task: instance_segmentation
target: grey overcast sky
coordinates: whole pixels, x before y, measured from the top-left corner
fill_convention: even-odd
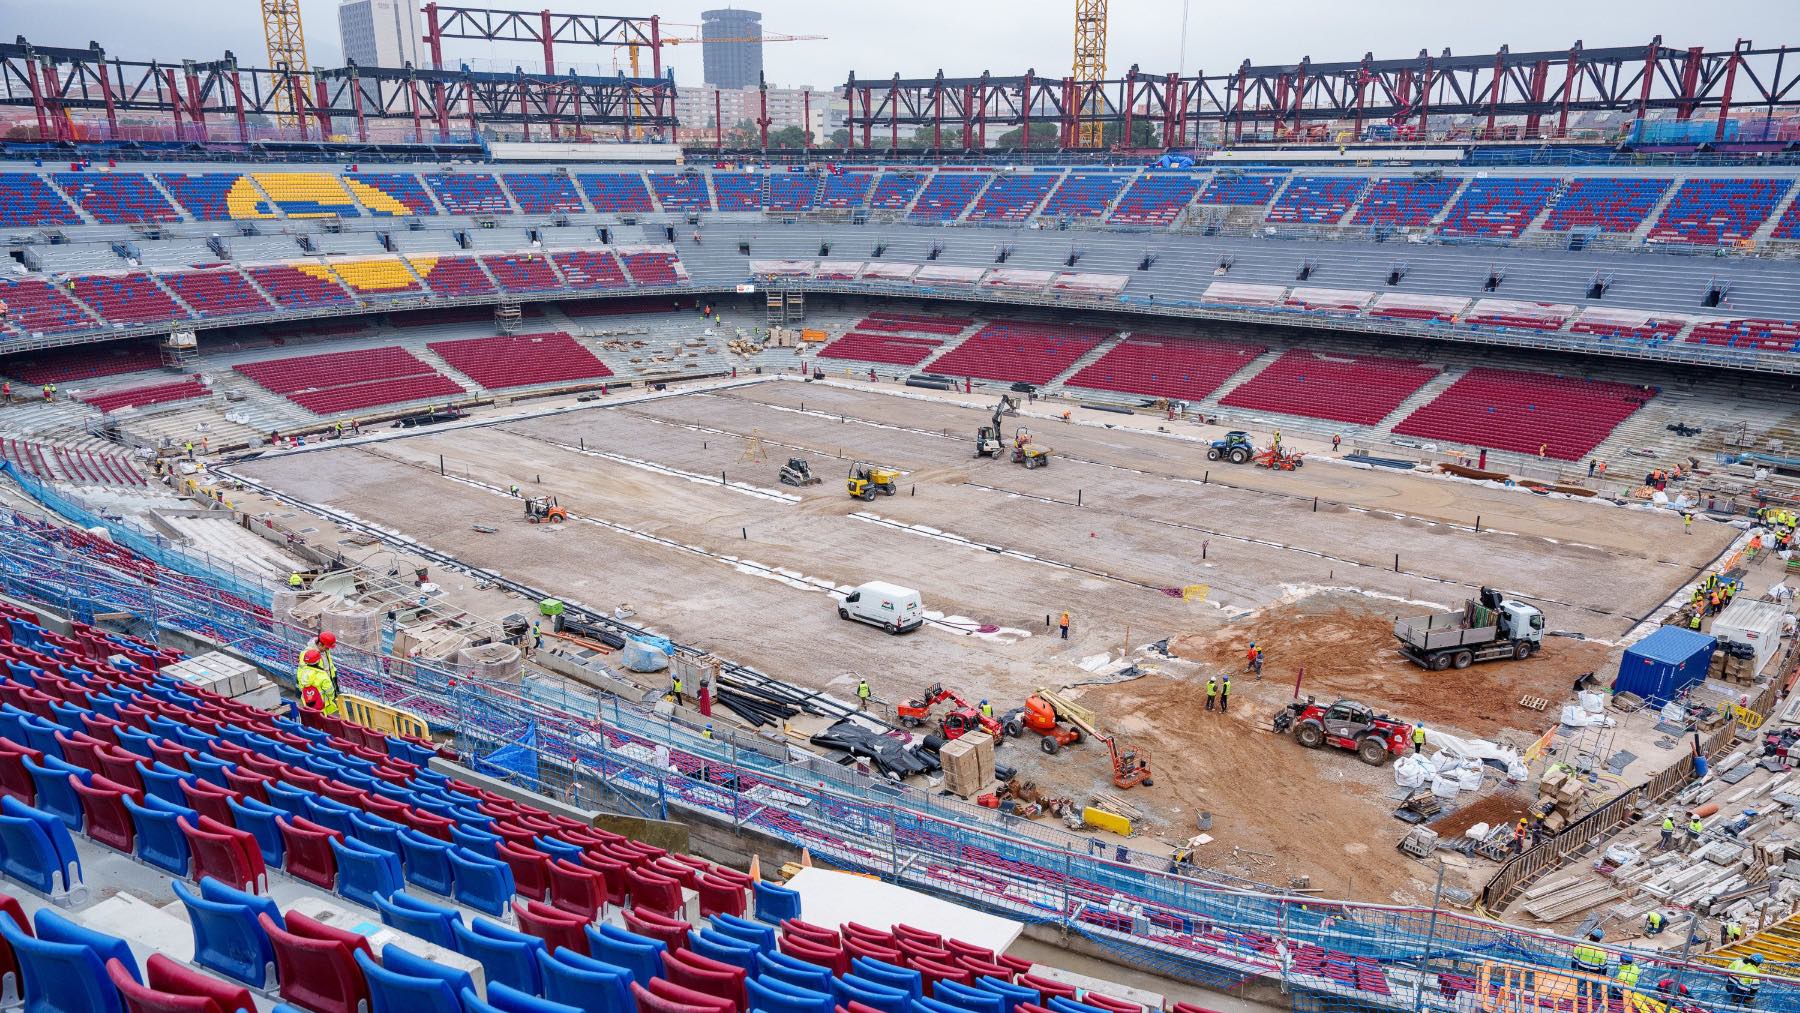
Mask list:
[[[1743,37],[1765,46],[1800,45],[1800,0],[1377,0],[1287,0],[1269,5],[1238,0],[1191,0],[1184,70],[1228,71],[1246,58],[1256,63],[1356,60],[1366,51],[1388,59],[1430,52],[1490,53],[1503,43],[1516,52],[1565,49],[1578,38],[1590,47],[1638,45],[1661,33],[1667,46],[1722,48]],[[768,33],[826,35],[828,40],[767,44],[764,61],[770,84],[833,87],[853,69],[862,77],[960,75],[1020,73],[1029,66],[1041,74],[1063,76],[1070,64],[1073,1],[1061,0],[750,0]],[[82,47],[92,40],[123,58],[215,58],[229,48],[245,63],[264,64],[258,0],[0,0],[0,39],[23,35],[34,43]],[[1181,50],[1183,0],[1111,0],[1109,70],[1119,72],[1136,62],[1147,74],[1175,69]],[[472,6],[661,16],[670,23],[697,25],[700,11],[720,2],[659,4],[605,0],[462,0]],[[310,61],[323,67],[341,64],[335,0],[301,0]],[[451,42],[447,55],[482,67],[542,64],[532,46]],[[665,47],[679,84],[700,82],[699,46]],[[561,58],[584,70],[611,69],[611,54],[571,50]]]

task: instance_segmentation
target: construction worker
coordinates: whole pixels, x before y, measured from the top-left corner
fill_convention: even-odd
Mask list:
[[[295,675],[304,707],[320,711],[327,715],[335,715],[337,711],[337,694],[335,682],[323,666],[322,652],[315,648],[310,648],[302,653]]]
[[[1613,974],[1614,985],[1609,990],[1609,997],[1616,999],[1623,999],[1625,991],[1635,989],[1641,970],[1630,953],[1620,955],[1619,964]]]
[[[702,732],[702,738],[708,740],[712,740],[714,737],[712,724],[708,723],[705,726]]]
[[[1528,818],[1522,816],[1515,826],[1513,834],[1513,849],[1515,853],[1521,853],[1525,850],[1529,834]]]
[[[683,682],[679,674],[672,675],[671,690],[674,700],[677,705],[684,705],[685,702]]]
[[[1225,674],[1222,678],[1220,689],[1220,707],[1221,713],[1228,712],[1229,706],[1229,697],[1231,682],[1229,674]]]
[[[1684,513],[1683,518],[1684,532],[1688,535],[1692,534],[1693,517],[1693,513]]]
[[[531,625],[531,633],[533,640],[533,651],[542,649],[542,640],[541,621],[534,619]]]
[[[303,587],[304,581],[301,572],[295,571],[291,572],[287,582],[289,587],[297,590]]]
[[[1735,1005],[1749,1006],[1754,1004],[1761,983],[1758,972],[1763,961],[1761,954],[1753,954],[1735,959],[1726,967],[1728,976],[1725,981],[1727,995]]]
[[[1273,448],[1278,451],[1279,451],[1281,443],[1281,433],[1279,429],[1273,430]]]
[[[1341,445],[1342,438],[1340,434],[1333,433],[1332,442],[1332,448],[1334,452],[1338,451]]]
[[[511,484],[508,489],[509,495],[516,498],[521,497],[521,490],[519,485],[515,484]]]
[[[1060,615],[1059,620],[1059,624],[1061,639],[1067,640],[1071,619],[1070,613],[1065,609]]]
[[[1652,936],[1660,934],[1667,925],[1667,918],[1661,911],[1653,909],[1646,914],[1645,929],[1645,935]]]
[[[1421,723],[1415,725],[1412,730],[1411,739],[1415,754],[1420,754],[1426,741],[1426,727]]]
[[[54,384],[43,384],[41,389],[43,401],[47,403],[53,401],[56,389]]]
[[[1696,607],[1689,621],[1689,628],[1694,631],[1700,631],[1702,626],[1703,618],[1700,607]]]
[[[1666,813],[1661,826],[1660,850],[1667,850],[1673,846],[1676,826],[1672,813]]]
[[[1744,925],[1734,920],[1720,922],[1720,939],[1721,945],[1727,945],[1741,941],[1744,937],[1745,933]]]
[[[1690,851],[1699,845],[1701,837],[1704,831],[1704,825],[1701,819],[1696,814],[1690,813],[1686,829],[1686,838],[1684,850]]]
[[[1261,653],[1256,643],[1252,640],[1246,652],[1246,672],[1253,672],[1257,670],[1259,660]]]
[[[339,684],[339,677],[332,651],[336,643],[336,636],[331,631],[322,631],[308,647],[320,653],[320,666],[326,673],[329,678],[335,694]]]
[[[192,461],[194,458],[194,453],[195,445],[190,439],[184,443],[184,452],[187,460]]]
[[[1601,930],[1595,929],[1588,935],[1587,940],[1576,945],[1572,950],[1571,968],[1586,975],[1606,976],[1607,954],[1598,944],[1605,936]],[[1597,1005],[1601,1002],[1601,991],[1597,983],[1586,977],[1581,977],[1576,980],[1577,999],[1588,999]]]
[[[1214,710],[1218,691],[1217,676],[1209,676],[1207,681],[1205,710],[1210,711]]]
[[[866,679],[860,679],[856,688],[856,696],[858,700],[858,710],[862,711],[866,710],[872,695],[871,689]]]
[[[993,709],[990,703],[987,699],[982,699],[979,703],[979,712],[981,717],[989,719],[993,718]]]
[[[0,398],[3,398],[4,403],[8,404],[12,403],[13,397],[12,389],[10,381],[0,381]]]

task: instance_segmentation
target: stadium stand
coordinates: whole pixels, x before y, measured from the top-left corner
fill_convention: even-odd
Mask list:
[[[904,210],[910,205],[931,174],[927,171],[899,170],[883,171],[876,181],[869,202],[869,207],[880,210]]]
[[[430,289],[437,294],[452,297],[481,295],[496,292],[495,286],[476,260],[470,257],[454,256],[411,255],[408,260],[414,270]]]
[[[344,183],[348,191],[374,216],[437,215],[437,209],[430,195],[416,175],[409,173],[352,173],[344,177]]]
[[[915,220],[932,221],[950,221],[960,217],[984,186],[994,177],[988,172],[955,172],[939,171],[914,201],[910,217]]]
[[[1436,370],[1411,361],[1369,356],[1350,357],[1298,349],[1288,351],[1220,399],[1220,405],[1373,426],[1398,408],[1407,398],[1439,374]]]
[[[1221,172],[1214,175],[1197,197],[1197,203],[1207,205],[1246,206],[1266,206],[1271,202],[1280,186],[1288,177],[1284,174],[1231,172]]]
[[[360,217],[361,212],[338,176],[329,172],[276,172],[254,173],[253,178],[277,209],[288,218]]]
[[[1473,180],[1451,208],[1437,230],[1440,235],[1516,239],[1533,222],[1558,189],[1559,181],[1551,178],[1479,177]]]
[[[679,211],[711,211],[713,206],[706,177],[698,172],[669,173],[649,173],[649,178],[659,204],[663,209]]]
[[[194,377],[178,381],[114,390],[83,396],[79,399],[102,412],[109,413],[126,407],[140,407],[205,397],[211,394],[211,389]]]
[[[327,272],[323,274],[304,271],[293,265],[278,264],[246,267],[245,272],[282,308],[301,309],[354,303],[349,293]]]
[[[159,279],[201,318],[268,312],[274,308],[236,268],[219,268],[176,272],[159,275]]]
[[[514,208],[494,176],[487,173],[470,173],[448,174],[434,173],[424,175],[423,179],[446,212],[455,215],[507,215],[513,213]]]
[[[1266,347],[1230,341],[1141,333],[1135,333],[1066,380],[1064,385],[1194,402],[1209,396],[1228,378],[1266,352]]]
[[[1362,200],[1352,224],[1410,228],[1427,226],[1445,208],[1462,184],[1461,178],[1384,178],[1375,180]]]
[[[853,330],[842,335],[819,350],[818,357],[912,366],[924,361],[943,343],[941,339],[890,333],[866,333]]]
[[[332,273],[352,292],[365,296],[381,296],[421,292],[422,288],[405,262],[396,255],[378,258],[357,260],[334,260],[327,265],[297,264],[299,270],[323,278],[329,278]]]
[[[1737,319],[1733,320],[1715,320],[1696,323],[1687,340],[1694,343],[1733,348],[1744,348],[1778,352],[1792,352],[1800,342],[1800,323],[1792,320],[1760,319]]]
[[[1771,233],[1771,238],[1778,240],[1800,240],[1800,199],[1791,201]]]
[[[36,173],[0,173],[0,227],[59,225],[73,225],[83,223],[81,215]]]
[[[568,176],[557,173],[502,173],[500,178],[522,212],[530,214],[550,214],[566,212],[584,212],[588,209],[582,201],[574,183]]]
[[[1267,221],[1279,223],[1318,224],[1338,224],[1347,215],[1369,184],[1367,177],[1353,176],[1299,176],[1291,179],[1267,214]]]
[[[85,275],[72,278],[71,290],[84,303],[112,323],[145,323],[189,318],[189,314],[164,292],[150,275],[139,271],[114,275]]]
[[[1571,333],[1592,335],[1604,339],[1618,338],[1643,341],[1672,340],[1688,325],[1687,318],[1672,314],[1655,315],[1597,308],[1591,308],[1583,311],[1569,327]]]
[[[995,321],[986,325],[955,348],[931,362],[928,370],[949,376],[1020,382],[1042,385],[1054,378],[1109,337],[1113,332],[1101,327],[1043,324],[1020,321]]]
[[[975,323],[974,318],[910,313],[897,311],[878,310],[872,312],[854,328],[867,331],[917,332],[952,335]]]
[[[1393,427],[1395,434],[1466,443],[1525,454],[1539,454],[1562,461],[1578,461],[1602,442],[1653,395],[1652,391],[1630,385],[1546,374],[1477,367],[1455,381],[1437,397]]]
[[[1650,241],[1671,241],[1710,245],[1717,245],[1748,240],[1766,221],[1794,183],[1789,179],[1690,179],[1681,184],[1648,235]]]
[[[611,251],[599,250],[575,250],[552,253],[551,258],[570,288],[583,289],[624,288],[631,285]]]
[[[1015,173],[999,176],[983,191],[969,212],[967,220],[982,221],[1023,222],[1038,212],[1038,207],[1061,179],[1060,174],[1045,172]]]
[[[238,172],[212,172],[208,173],[158,173],[157,180],[191,216],[201,220],[261,219],[277,217],[249,177]]]
[[[500,389],[580,380],[603,379],[614,375],[610,369],[570,335],[563,332],[537,333],[432,342],[428,347],[454,368],[487,389]]]
[[[1112,202],[1123,190],[1132,177],[1125,173],[1095,173],[1072,170],[1050,196],[1042,208],[1041,215],[1077,219],[1102,217]]]
[[[679,259],[673,252],[659,251],[640,251],[622,254],[623,264],[636,285],[643,286],[674,285],[686,280],[686,275],[680,267]]]
[[[1602,232],[1629,233],[1640,227],[1672,183],[1669,179],[1650,178],[1579,177],[1572,180],[1564,193],[1554,201],[1553,207],[1542,228],[1552,231],[1568,231],[1574,229],[1595,229]]]
[[[18,279],[0,278],[0,300],[7,306],[3,320],[6,331],[52,334],[86,329],[95,326],[94,318],[59,288],[46,281],[34,278]]]
[[[180,221],[182,216],[141,172],[84,172],[56,173],[53,178],[59,188],[100,224],[119,224]],[[4,220],[5,212],[0,210],[0,221]],[[4,191],[4,183],[0,183],[0,191]]]
[[[156,369],[162,365],[161,352],[151,343],[138,341],[129,341],[97,346],[93,345],[27,353],[0,360],[0,374],[33,385],[58,384]]]
[[[595,211],[603,213],[635,213],[654,211],[654,205],[642,176],[636,173],[585,173],[579,175],[578,179]]]
[[[823,209],[846,209],[863,207],[869,203],[870,192],[876,175],[871,172],[840,171],[825,174],[823,189],[816,206]]]
[[[762,204],[763,176],[757,173],[714,172],[712,176],[712,184],[715,192],[716,210],[723,212],[740,212],[761,210]]]
[[[772,212],[811,210],[819,192],[820,177],[814,172],[772,172],[766,176],[764,199],[765,209]]]
[[[260,361],[233,366],[234,370],[267,389],[315,413],[327,414],[432,398],[452,397],[466,393],[461,387],[397,345],[378,348]]]
[[[562,287],[562,282],[542,255],[534,253],[485,254],[481,260],[504,291],[515,292],[549,291]]]
[[[1182,210],[1194,199],[1200,188],[1201,177],[1185,174],[1147,173],[1135,180],[1117,202],[1108,221],[1112,224],[1165,226],[1173,222]]]
[[[285,395],[294,403],[317,414],[326,415],[360,410],[394,404],[431,399],[453,398],[467,393],[461,386],[441,374],[433,372],[428,375],[369,381],[321,389],[310,389]]]

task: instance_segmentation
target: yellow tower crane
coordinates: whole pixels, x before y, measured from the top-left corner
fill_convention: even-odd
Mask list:
[[[308,67],[299,0],[259,0],[262,12],[267,53],[270,67],[276,69],[284,67],[301,75]],[[298,111],[292,91],[280,87],[270,99],[277,114],[277,123],[282,126],[298,125]],[[295,79],[295,88],[302,88],[305,77]]]
[[[1072,75],[1080,94],[1078,146],[1084,148],[1100,148],[1103,144],[1103,124],[1096,119],[1103,108],[1098,95],[1090,93],[1089,85],[1097,86],[1106,76],[1107,0],[1075,0],[1074,42]]]

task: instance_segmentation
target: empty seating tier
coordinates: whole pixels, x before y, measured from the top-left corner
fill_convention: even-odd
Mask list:
[[[765,209],[772,212],[786,212],[808,210],[812,208],[819,192],[819,175],[811,172],[773,172],[766,177]]]
[[[422,291],[420,284],[402,259],[395,256],[359,260],[337,260],[328,265],[297,264],[299,270],[327,281],[334,274],[353,292],[367,296],[395,295]]]
[[[992,177],[987,173],[939,171],[919,195],[913,205],[910,217],[916,220],[933,221],[947,221],[957,219]]]
[[[1556,191],[1560,181],[1549,178],[1489,177],[1473,179],[1438,227],[1438,233],[1447,236],[1517,238],[1539,214]]]
[[[149,341],[127,341],[101,345],[87,345],[75,348],[27,353],[0,360],[0,374],[32,385],[57,384],[157,369],[162,365],[161,352]],[[0,282],[0,295],[10,298]]]
[[[1147,172],[1135,181],[1119,199],[1108,221],[1115,224],[1164,226],[1172,223],[1182,210],[1194,199],[1201,187],[1201,176]]]
[[[415,271],[432,291],[440,295],[454,297],[490,294],[497,290],[494,285],[475,258],[458,256],[413,255],[407,258]]]
[[[83,220],[80,214],[40,176],[34,173],[0,173],[0,227],[68,225],[81,224]]]
[[[269,312],[273,307],[237,269],[226,268],[186,271],[158,275],[159,279],[202,318]]]
[[[1353,220],[1354,224],[1406,228],[1416,228],[1428,225],[1445,208],[1463,182],[1458,178],[1389,178],[1375,180],[1364,197]]]
[[[943,343],[940,339],[885,333],[867,333],[852,331],[844,334],[818,351],[818,357],[912,366],[924,361]]]
[[[1347,357],[1296,349],[1286,353],[1220,399],[1220,405],[1366,425],[1379,423],[1417,390],[1438,375],[1438,371],[1410,361],[1373,357]]]
[[[622,260],[634,283],[640,286],[656,286],[675,285],[687,281],[687,276],[675,253],[663,251],[643,251],[622,254]]]
[[[109,391],[102,393],[83,396],[81,400],[103,412],[111,412],[122,408],[137,407],[194,399],[210,395],[211,390],[197,379],[190,378],[179,381]]]
[[[354,303],[352,297],[328,272],[322,274],[301,270],[293,265],[265,265],[245,268],[246,273],[282,308],[310,308]]]
[[[503,173],[501,178],[522,212],[534,214],[548,214],[568,212],[583,212],[587,210],[572,180],[567,175],[547,173]]]
[[[1291,180],[1267,215],[1269,222],[1303,224],[1336,224],[1342,221],[1368,185],[1368,178],[1353,176],[1299,176]]]
[[[1215,174],[1198,196],[1197,203],[1205,205],[1246,206],[1266,206],[1271,202],[1280,186],[1288,177],[1284,174],[1230,172]]]
[[[1045,203],[1040,214],[1062,218],[1098,218],[1104,215],[1108,206],[1121,192],[1132,177],[1124,173],[1092,173],[1076,170],[1070,172]]]
[[[823,189],[816,206],[825,209],[846,209],[862,207],[867,204],[875,177],[873,172],[828,172],[825,178]]]
[[[1681,184],[1648,234],[1648,240],[1715,245],[1738,243],[1750,239],[1768,219],[1794,184],[1790,179],[1690,179]]]
[[[423,179],[447,213],[458,215],[511,215],[514,209],[498,182],[490,173],[466,173],[462,174],[425,174]]]
[[[181,220],[181,215],[142,172],[74,172],[57,174],[53,177],[58,186],[100,224],[120,224],[150,222],[171,222]]]
[[[274,393],[287,394],[306,389],[335,387],[358,381],[417,377],[437,374],[429,366],[398,345],[378,348],[317,354],[239,364],[233,369]]]
[[[869,200],[869,207],[881,210],[904,210],[910,205],[931,174],[927,172],[889,171],[881,174],[876,182]]]
[[[1800,240],[1800,197],[1790,202],[1786,210],[1771,233],[1771,238],[1778,240]]]
[[[1267,351],[1261,346],[1208,339],[1136,333],[1066,380],[1064,385],[1178,400],[1199,401],[1211,395],[1225,380]]]
[[[654,211],[654,206],[642,176],[636,173],[602,173],[598,174],[580,174],[578,178],[594,210],[603,213],[637,213]]]
[[[972,221],[1021,222],[1031,217],[1062,177],[1059,173],[1039,172],[1035,173],[1015,173],[998,177],[981,195],[969,212],[968,219]]]
[[[1696,324],[1688,338],[1688,342],[1769,352],[1792,352],[1800,342],[1800,323],[1790,320],[1758,319],[1704,321]]]
[[[1653,396],[1654,391],[1629,385],[1483,367],[1471,370],[1438,396],[1392,428],[1396,434],[1463,443],[1568,461],[1579,460],[1606,439],[1613,430]]]
[[[546,291],[561,288],[563,284],[544,257],[539,254],[493,254],[482,256],[482,261],[503,290],[514,292]]]
[[[353,173],[344,178],[345,186],[373,216],[436,215],[438,211],[429,194],[416,175],[409,173]]]
[[[467,393],[462,387],[443,375],[433,372],[428,375],[369,381],[321,389],[311,389],[287,395],[290,401],[318,414],[328,415],[394,404],[432,399],[452,399]]]
[[[360,217],[361,212],[338,176],[331,173],[279,172],[253,174],[254,179],[268,197],[274,207],[290,218]]]
[[[583,289],[625,288],[630,284],[617,260],[611,252],[602,250],[576,250],[552,253],[551,258],[562,274],[569,288]]]
[[[96,326],[96,320],[59,288],[41,279],[23,279],[15,280],[0,278],[0,301],[5,303],[5,311],[0,320],[5,329],[27,334],[40,333],[50,334],[82,330]]]
[[[1038,384],[1046,384],[1110,336],[1112,332],[1100,327],[1046,324],[1018,321],[997,321],[987,324],[957,347],[933,361],[927,368],[932,372],[953,376]]]
[[[150,275],[143,273],[128,273],[121,275],[86,275],[73,278],[71,284],[74,294],[108,321],[115,323],[146,323],[189,318],[189,314],[158,286]]]
[[[865,331],[910,332],[949,335],[954,335],[975,322],[973,318],[929,315],[890,311],[873,311],[854,328]]]
[[[261,219],[276,217],[250,178],[242,173],[228,172],[224,173],[158,173],[157,178],[162,185],[188,213],[200,220]]]
[[[683,211],[711,211],[713,206],[705,176],[696,172],[685,173],[649,173],[649,180],[656,193],[657,200],[664,209]]]
[[[719,172],[712,174],[712,183],[715,194],[717,210],[723,212],[740,212],[760,210],[762,205],[763,176],[755,173],[731,173]]]
[[[486,388],[498,389],[583,380],[603,379],[614,375],[610,369],[570,335],[562,331],[430,343],[428,347],[453,367]]]
[[[1670,179],[1644,178],[1578,177],[1571,180],[1563,195],[1556,200],[1542,228],[1552,231],[1568,231],[1578,229],[1594,229],[1602,232],[1631,233],[1641,226],[1655,205],[1672,184]]]

